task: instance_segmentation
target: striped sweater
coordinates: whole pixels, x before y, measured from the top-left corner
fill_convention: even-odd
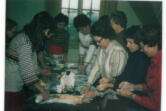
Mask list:
[[[6,78],[5,76],[6,82],[6,90],[9,91],[18,91],[22,89],[24,83],[26,85],[31,85],[38,81],[38,77],[37,75],[39,74],[37,62],[37,56],[35,50],[33,53],[32,50],[32,45],[28,37],[25,33],[20,33],[13,39],[9,45],[9,48],[7,52],[7,57],[5,63],[6,61],[6,71],[5,69]]]
[[[47,45],[48,46],[53,45],[62,47],[64,51],[65,54],[69,53],[68,52],[69,39],[69,35],[68,30],[67,32],[64,28],[63,30],[56,30],[54,34],[54,37],[53,37],[49,39],[48,38]]]

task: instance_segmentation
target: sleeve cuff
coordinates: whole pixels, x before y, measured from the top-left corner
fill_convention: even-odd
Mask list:
[[[24,84],[27,86],[31,86],[34,85],[34,84],[39,82],[39,79],[36,80],[32,82]]]
[[[38,82],[39,82],[39,76],[38,78],[39,73],[33,74],[35,73],[30,73],[32,74],[26,74],[28,75],[24,76],[24,79],[23,79],[26,86],[30,86]]]

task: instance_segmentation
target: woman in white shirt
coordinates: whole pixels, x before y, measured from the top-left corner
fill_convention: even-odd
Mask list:
[[[93,25],[91,29],[94,36],[94,39],[97,44],[99,47],[99,51],[96,58],[95,63],[92,69],[88,78],[87,86],[86,86],[83,88],[81,93],[85,95],[87,97],[94,97],[98,95],[99,93],[96,91],[87,91],[89,90],[91,85],[93,85],[96,81],[98,79],[101,77],[100,81],[101,80],[105,79],[103,78],[108,78],[115,77],[121,74],[127,62],[128,56],[128,54],[121,44],[119,43],[115,40],[113,40],[114,38],[114,33],[112,29],[111,29],[109,25],[99,21]],[[110,99],[117,99],[115,92],[113,90],[109,89],[102,93],[104,94],[109,92]]]
[[[96,55],[95,54],[96,47],[93,41],[92,35],[90,33],[90,27],[91,21],[86,15],[82,14],[78,15],[78,16],[74,18],[74,25],[77,30],[78,30],[79,44],[80,61],[80,65],[84,65],[83,66],[80,70],[79,73],[83,73],[85,70],[87,74],[89,74],[94,60],[96,58],[92,56]]]

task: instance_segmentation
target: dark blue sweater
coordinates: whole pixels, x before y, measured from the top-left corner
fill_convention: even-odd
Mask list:
[[[131,53],[129,54],[129,58],[127,62],[127,64],[122,74],[116,77],[115,79],[114,88],[115,90],[118,89],[119,84],[123,81],[127,81],[131,83],[136,84],[144,83],[145,81],[148,68],[150,62],[150,58],[149,58],[143,53],[139,51],[135,51],[137,52]],[[141,110],[142,109],[143,109],[145,108],[139,105],[133,101],[129,99],[125,98],[121,98],[120,100],[124,102],[126,107],[130,107]],[[144,95],[145,94],[137,91],[134,91],[134,93],[136,93],[140,95]]]
[[[119,85],[119,83],[123,81],[127,81],[134,84],[144,83],[145,81],[147,71],[150,61],[150,59],[143,53],[139,51],[135,51],[137,52],[131,53],[129,54],[129,58],[127,62],[127,64],[122,74],[116,77],[116,80],[114,84],[114,89],[117,89]]]

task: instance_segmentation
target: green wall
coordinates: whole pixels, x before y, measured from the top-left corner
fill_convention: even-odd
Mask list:
[[[133,25],[142,25],[142,23],[139,18],[138,18],[136,14],[130,5],[129,2],[125,1],[127,2],[118,2],[117,9],[124,12],[126,14],[127,18],[127,27],[129,27]]]
[[[130,27],[131,25],[135,25],[152,24],[162,24],[162,2],[145,1],[134,1],[126,2],[128,1],[122,2],[122,1],[118,3],[117,9],[123,11],[124,11],[127,16],[128,22],[127,26]]]
[[[6,0],[6,16],[14,20],[18,23],[18,28],[19,30],[22,29],[25,24],[29,23],[34,15],[39,12],[45,10],[45,0]]]
[[[57,2],[57,0],[7,0],[6,3],[7,4],[6,9],[6,16],[14,20],[18,23],[18,28],[19,30],[22,29],[25,24],[29,23],[34,15],[39,12],[44,10],[48,10],[54,17],[56,13],[55,11],[59,12],[57,8],[61,9],[60,8],[60,2]],[[162,2],[140,2],[134,1],[130,2],[126,1],[116,1],[118,2],[117,9],[120,10],[124,11],[127,16],[128,22],[127,27],[129,27],[132,25],[140,25],[150,23],[157,23],[161,24],[162,18]]]

